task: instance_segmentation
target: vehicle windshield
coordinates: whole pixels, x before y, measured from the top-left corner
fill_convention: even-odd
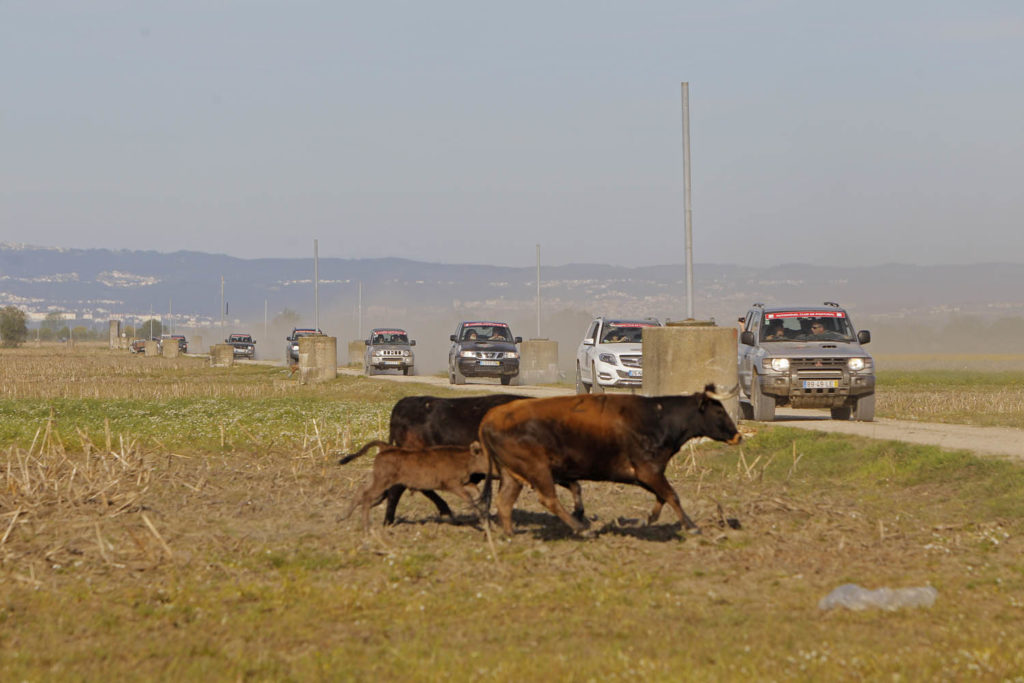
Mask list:
[[[652,327],[657,326],[652,323],[634,322],[606,322],[603,326],[599,343],[605,344],[610,343],[642,343],[642,331],[644,327]]]
[[[249,342],[252,338],[248,335],[231,335],[230,340],[240,342]]]
[[[476,325],[464,327],[462,341],[492,341],[513,342],[511,332],[507,326],[489,325]]]
[[[843,311],[825,310],[827,311],[788,311],[765,313],[761,328],[761,342],[786,341],[835,341],[852,342],[855,338],[851,324]]]
[[[398,344],[409,344],[408,335],[403,331],[393,330],[395,331],[378,331],[374,333],[370,343],[375,345]]]

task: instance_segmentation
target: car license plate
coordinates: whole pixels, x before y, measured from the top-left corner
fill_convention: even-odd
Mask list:
[[[629,377],[634,378],[638,378],[642,377],[644,371],[640,370],[629,370],[628,373]]]
[[[808,389],[818,389],[837,388],[839,383],[838,380],[805,380],[803,383],[803,388]]]
[[[496,366],[500,365],[500,362],[495,360],[480,360],[478,365],[487,366]]]

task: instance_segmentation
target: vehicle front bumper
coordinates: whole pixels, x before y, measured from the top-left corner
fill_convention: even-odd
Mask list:
[[[759,374],[757,378],[762,395],[771,396],[796,408],[822,408],[839,407],[849,404],[850,400],[873,394],[875,390],[875,376],[871,373],[866,374],[843,371],[841,376],[822,380],[817,378],[809,379],[790,372]],[[806,382],[824,381],[835,386],[826,386],[806,385]]]
[[[641,368],[627,368],[615,365],[598,362],[594,366],[597,376],[594,381],[605,387],[638,387],[642,386],[643,371]]]
[[[369,360],[369,366],[379,370],[390,369],[399,369],[412,368],[414,365],[414,357],[375,357]]]
[[[251,359],[254,358],[255,350],[251,347],[246,348],[234,347],[233,350],[233,356],[237,358],[240,357],[247,358]]]
[[[490,377],[517,376],[519,372],[519,359],[483,360],[472,358],[458,358],[457,365],[460,373],[467,377]]]

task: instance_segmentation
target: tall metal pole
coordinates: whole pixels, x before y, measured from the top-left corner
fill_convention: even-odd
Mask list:
[[[357,310],[358,314],[357,323],[357,331],[358,333],[357,338],[362,339],[362,283],[363,282],[359,281],[358,286],[358,306]]]
[[[265,298],[264,334],[264,340],[268,339],[268,300]]]
[[[221,321],[220,325],[221,329],[221,335],[223,338],[225,331],[225,324],[224,317],[225,313],[224,300],[224,277],[222,274],[221,278],[220,299],[220,315]]]
[[[313,243],[314,253],[314,293],[315,303],[314,307],[315,311],[314,320],[314,329],[319,330],[319,308],[318,287],[319,283],[318,270],[318,240],[314,239]]]
[[[172,296],[169,300],[168,319],[170,327],[170,334],[174,333],[173,317],[172,310],[172,304],[173,300]]]
[[[540,246],[538,243],[536,246],[537,274],[536,280],[537,282],[536,306],[537,308],[537,339],[541,339],[541,295],[540,272]]]
[[[685,236],[686,281],[687,283],[686,314],[687,319],[694,319],[693,270],[691,183],[690,148],[689,127],[689,109],[688,82],[682,82],[683,151],[684,177]]]

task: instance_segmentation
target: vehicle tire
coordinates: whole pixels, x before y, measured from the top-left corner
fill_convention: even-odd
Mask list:
[[[411,373],[411,368],[409,367],[403,367],[402,371],[404,376],[409,376]]]
[[[466,382],[466,378],[461,372],[457,365],[453,371],[453,380],[454,384],[459,385],[464,385]]]
[[[774,398],[770,396],[766,396],[761,392],[759,380],[756,373],[753,373],[751,377],[751,393],[750,400],[752,408],[754,420],[768,422],[774,421],[776,404]]]
[[[590,385],[583,382],[582,378],[581,369],[579,363],[577,363],[576,370],[576,394],[590,394]]]
[[[503,386],[508,386],[511,384],[513,377],[509,375],[503,375],[500,377],[500,381]]]
[[[748,420],[753,420],[753,411],[751,403],[747,401],[740,401],[739,404],[740,411],[740,415],[741,419]]]
[[[841,407],[835,407],[831,408],[831,418],[834,420],[849,420],[851,415],[852,410],[850,406],[846,405]]]
[[[592,381],[591,386],[591,393],[596,394],[601,394],[605,393],[605,387],[599,384],[598,376],[595,365],[592,362],[591,367],[591,377]]]
[[[854,410],[854,420],[859,421],[869,422],[874,420],[875,404],[875,393],[858,398]]]

